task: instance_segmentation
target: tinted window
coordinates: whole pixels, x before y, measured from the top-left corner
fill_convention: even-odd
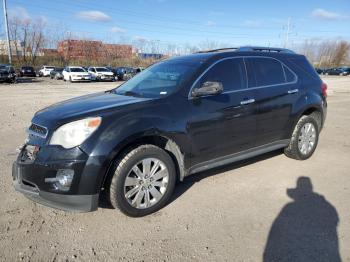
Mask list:
[[[96,71],[99,72],[109,72],[109,69],[108,69],[104,67],[96,67]]]
[[[288,60],[290,61],[305,72],[309,74],[311,76],[316,79],[319,79],[319,77],[315,69],[314,68],[308,61],[305,57],[301,56],[297,57],[295,57]]]
[[[283,66],[286,78],[286,82],[292,82],[296,80],[296,78],[295,74],[292,73],[290,69],[285,66]]]
[[[82,68],[70,68],[70,72],[84,72],[86,71]]]
[[[238,90],[246,88],[245,81],[244,82],[245,71],[244,66],[243,59],[238,58],[236,59],[227,59],[220,62],[215,65],[210,69],[206,73],[200,80],[197,86],[198,89],[204,83],[208,81],[213,82],[221,82],[223,85],[224,92]]]
[[[250,79],[249,84],[249,87],[255,87],[272,85],[285,83],[285,78],[283,69],[282,64],[278,61],[274,59],[268,58],[247,58],[246,60],[249,64],[248,70],[250,71],[249,75]],[[253,82],[252,80],[251,78],[253,78]]]

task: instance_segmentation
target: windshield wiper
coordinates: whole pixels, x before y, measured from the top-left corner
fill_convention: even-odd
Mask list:
[[[143,97],[142,96],[142,94],[136,92],[130,91],[126,91],[123,93],[116,93],[118,94],[126,96]]]

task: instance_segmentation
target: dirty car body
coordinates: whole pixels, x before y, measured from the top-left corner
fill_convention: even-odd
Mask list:
[[[321,91],[322,82],[318,77],[316,72],[310,77],[303,67],[294,62],[305,57],[287,52],[261,52],[254,50],[233,51],[200,53],[166,60],[152,66],[119,87],[115,89],[71,99],[48,107],[36,113],[28,130],[28,137],[17,159],[13,165],[13,179],[15,188],[31,199],[51,207],[74,211],[92,211],[97,209],[99,197],[114,171],[119,159],[130,149],[138,145],[147,144],[157,145],[170,155],[176,166],[176,179],[181,181],[187,176],[211,168],[288,146],[292,132],[299,118],[306,113],[319,112],[320,129],[326,116],[326,100]],[[212,95],[199,92],[195,93],[197,85],[216,65],[231,59],[235,60],[242,72],[238,90],[222,91]],[[251,58],[266,58],[276,61],[289,70],[290,75],[283,78],[283,83],[264,87],[259,87],[251,83],[250,74]],[[79,144],[71,147],[52,143],[58,130],[68,124],[87,120],[93,125],[97,123],[98,127]],[[155,70],[160,78],[155,82],[147,81],[135,92],[138,80]],[[173,72],[168,68],[177,68]]]

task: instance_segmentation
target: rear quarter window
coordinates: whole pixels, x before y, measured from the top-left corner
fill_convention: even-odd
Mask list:
[[[309,75],[310,76],[315,79],[319,79],[319,76],[314,68],[304,56],[299,56],[301,57],[297,57],[289,58],[288,61],[289,61],[298,68]]]

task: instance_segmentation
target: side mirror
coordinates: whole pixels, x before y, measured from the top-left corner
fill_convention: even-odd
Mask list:
[[[192,96],[195,97],[205,96],[210,95],[214,95],[219,94],[223,92],[223,86],[221,82],[217,82],[207,81],[208,82],[204,82],[200,88],[195,88],[192,92]]]

